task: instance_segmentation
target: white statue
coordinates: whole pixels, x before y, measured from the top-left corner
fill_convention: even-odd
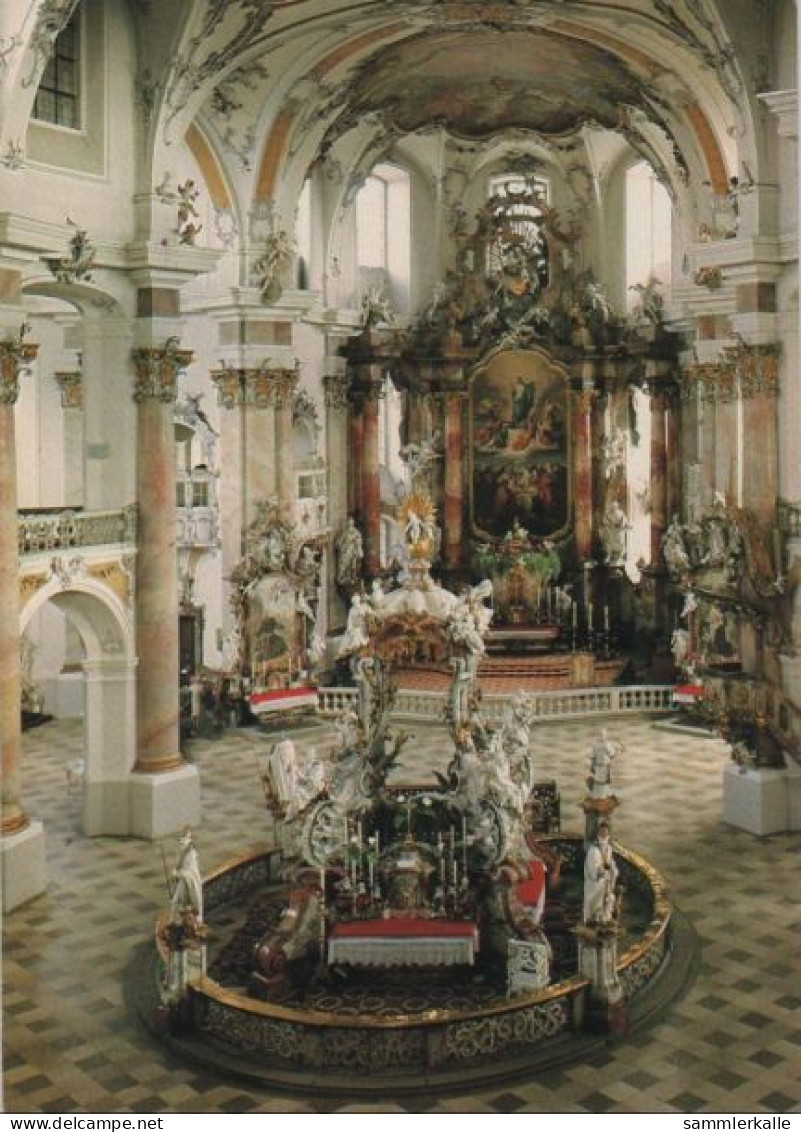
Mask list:
[[[592,745],[589,780],[590,796],[597,798],[605,798],[611,796],[611,768],[613,759],[622,752],[622,746],[609,739],[606,729],[602,728]]]
[[[414,511],[410,511],[406,523],[404,532],[408,542],[414,544],[420,541],[424,536],[425,528],[421,516]]]
[[[611,923],[615,920],[616,908],[615,888],[618,876],[618,869],[614,859],[608,823],[602,821],[598,824],[596,839],[590,844],[585,858],[584,881],[583,918],[585,924],[603,923]]]
[[[325,768],[313,746],[297,750],[292,740],[284,737],[275,745],[270,755],[268,764],[270,779],[275,796],[284,812],[285,819],[292,822],[321,793],[325,785]]]
[[[680,615],[681,620],[689,619],[690,616],[698,610],[698,603],[693,591],[689,590],[685,595],[683,606]]]
[[[362,535],[358,529],[353,518],[349,517],[336,542],[337,562],[336,582],[343,586],[353,586],[358,583],[361,573],[361,568],[364,556]]]
[[[326,650],[326,646],[325,641],[321,635],[313,630],[307,650],[307,658],[310,669],[313,673],[321,666],[325,658]]]
[[[296,600],[295,604],[297,612],[313,623],[316,621],[316,613],[310,604],[307,595],[301,590],[296,591]]]
[[[676,669],[682,670],[689,648],[689,634],[687,630],[680,628],[676,628],[672,634],[671,643],[671,648]]]
[[[686,572],[691,566],[690,560],[681,526],[677,517],[674,513],[662,539],[662,553],[671,576],[679,576]]]
[[[172,923],[181,923],[186,913],[191,913],[199,924],[203,921],[203,886],[198,857],[193,841],[191,830],[187,829],[180,839],[180,853],[178,862],[170,877],[170,919]]]
[[[232,671],[238,669],[241,640],[240,632],[238,628],[235,624],[225,638],[222,651],[223,661],[223,666],[226,671]]]
[[[368,627],[369,603],[361,594],[355,593],[352,599],[345,632],[337,656],[341,658],[356,652],[365,646],[369,641]]]
[[[605,561],[608,565],[619,566],[624,563],[626,555],[627,532],[631,528],[626,515],[617,499],[613,499],[606,511],[601,524],[600,535],[604,550]]]
[[[522,785],[514,780],[507,755],[504,749],[502,732],[498,731],[493,737],[490,747],[486,775],[486,786],[489,792],[503,809],[507,810],[513,819],[518,822],[522,819],[525,805],[529,792],[527,784]]]

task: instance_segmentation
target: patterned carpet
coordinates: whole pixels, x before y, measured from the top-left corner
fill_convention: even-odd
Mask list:
[[[177,1062],[145,1034],[125,1001],[125,980],[137,947],[149,936],[157,909],[166,901],[161,845],[132,840],[83,838],[77,828],[78,802],[66,789],[66,766],[82,753],[81,724],[54,722],[24,735],[25,801],[30,814],[45,821],[51,882],[48,893],[13,913],[4,924],[4,1078],[6,1111],[50,1113],[291,1112],[711,1112],[785,1113],[801,1111],[801,988],[798,981],[797,944],[801,920],[801,834],[760,840],[721,823],[721,781],[727,753],[716,741],[655,729],[648,718],[609,720],[609,731],[626,746],[615,769],[615,788],[622,800],[614,833],[624,844],[645,854],[666,877],[677,901],[700,935],[703,950],[700,974],[686,996],[644,1035],[610,1044],[590,1060],[482,1093],[381,1104],[277,1095]],[[205,870],[269,839],[257,775],[258,757],[270,740],[254,729],[228,733],[222,741],[195,741],[190,752],[201,768],[205,811],[196,839]],[[592,726],[587,723],[546,724],[535,731],[539,778],[557,778],[563,794],[563,828],[577,831]],[[405,774],[415,778],[449,757],[440,731],[417,725],[414,754]],[[323,725],[305,731],[320,746],[330,740],[331,730]],[[175,857],[175,838],[164,846],[169,864]]]

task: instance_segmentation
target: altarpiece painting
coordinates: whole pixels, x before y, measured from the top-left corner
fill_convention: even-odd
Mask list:
[[[546,353],[536,350],[499,350],[476,370],[471,387],[471,438],[470,509],[474,537],[500,540],[516,522],[522,524],[529,536],[539,539],[557,537],[569,526],[571,507],[569,392],[566,374]]]

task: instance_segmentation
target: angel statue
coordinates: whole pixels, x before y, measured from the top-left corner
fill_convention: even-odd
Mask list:
[[[409,443],[403,446],[399,451],[400,458],[409,471],[412,484],[416,485],[419,478],[425,479],[434,462],[442,457],[439,450],[440,434],[436,430],[429,439],[423,441],[419,444]]]

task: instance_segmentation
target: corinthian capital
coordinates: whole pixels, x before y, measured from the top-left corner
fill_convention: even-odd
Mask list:
[[[147,400],[157,400],[164,403],[174,403],[176,399],[178,379],[192,361],[193,351],[179,348],[178,338],[169,338],[163,347],[148,347],[133,349],[132,354],[135,368],[134,385],[134,399],[137,403]]]
[[[20,375],[29,369],[29,364],[36,358],[38,351],[38,344],[30,343],[24,340],[29,328],[27,323],[23,323],[17,334],[0,341],[0,404],[13,405],[18,397],[18,383]]]

